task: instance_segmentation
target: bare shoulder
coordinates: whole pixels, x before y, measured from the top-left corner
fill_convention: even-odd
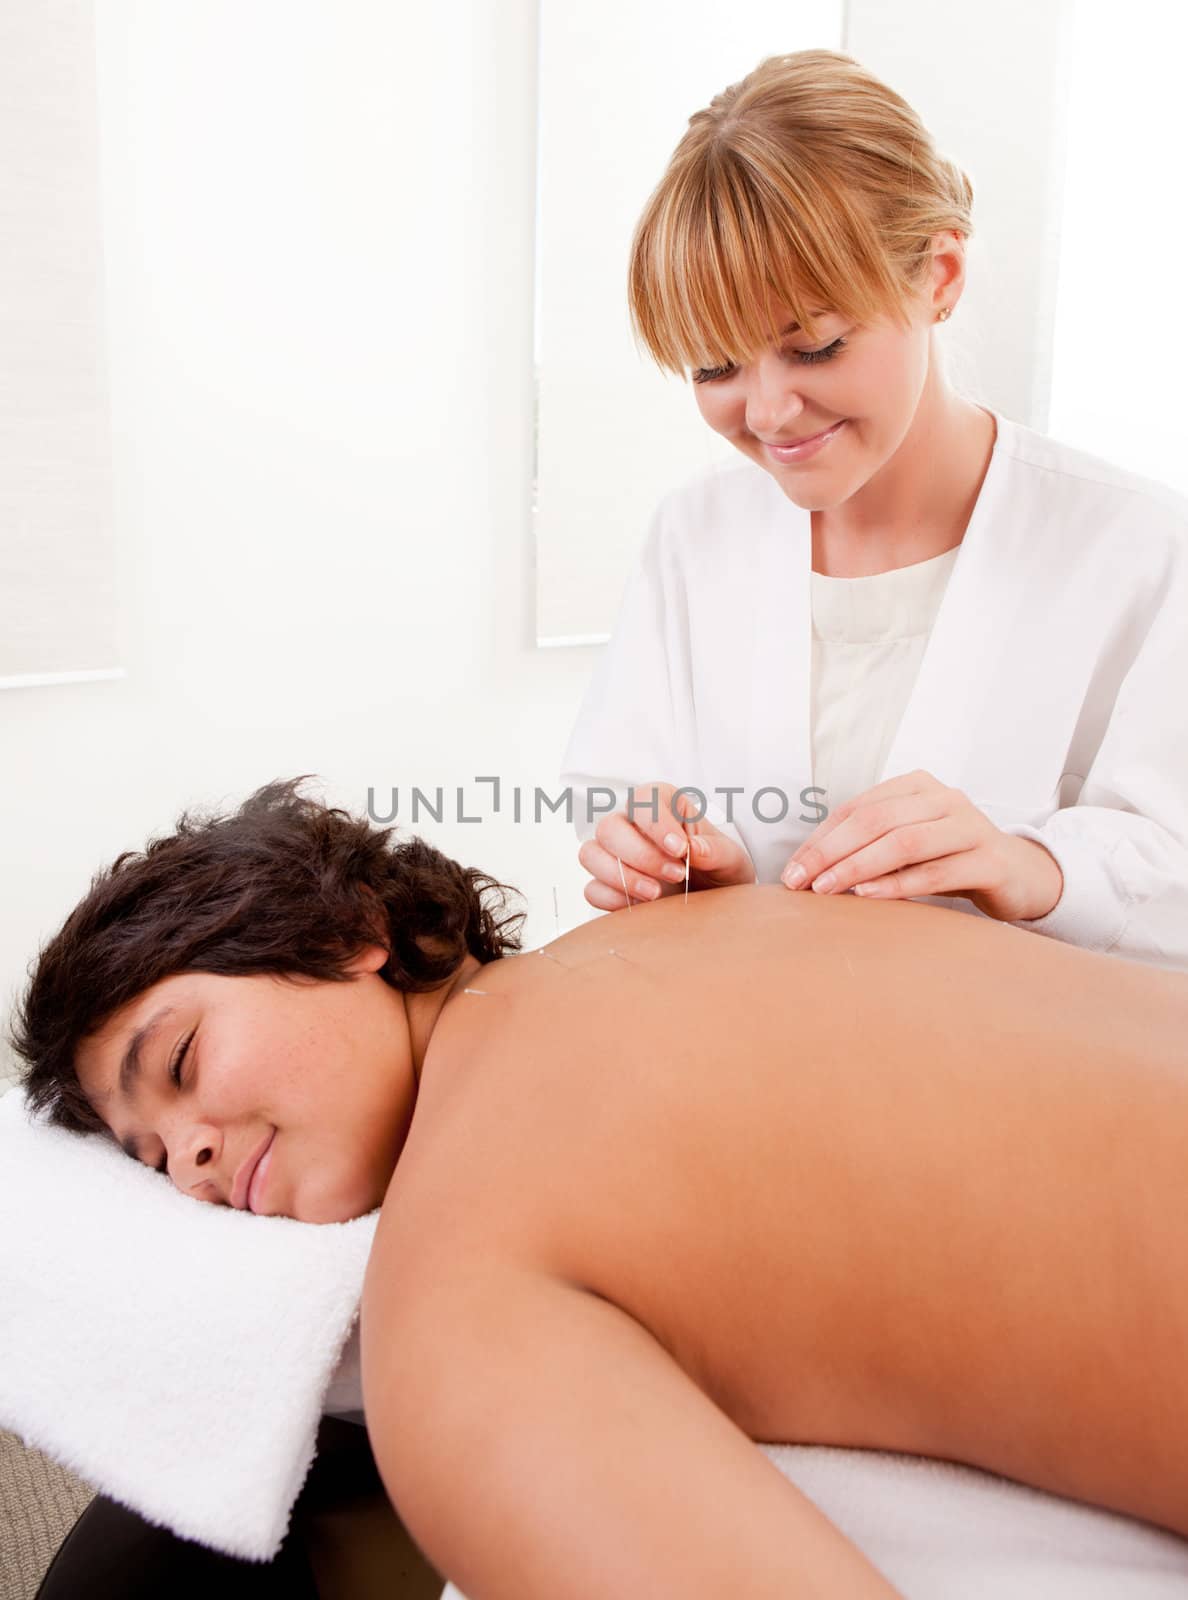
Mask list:
[[[485,1264],[547,1272],[552,1265],[546,1246],[553,1212],[548,1203],[551,1172],[564,1165],[566,1103],[575,1091],[573,1075],[557,1070],[557,1052],[563,1049],[564,1022],[549,1003],[549,973],[522,968],[513,978],[510,960],[475,981],[473,994],[462,996],[433,1034],[410,1130],[386,1193],[369,1260],[367,1286],[371,1304],[390,1318],[400,1317],[431,1290],[482,1271]]]

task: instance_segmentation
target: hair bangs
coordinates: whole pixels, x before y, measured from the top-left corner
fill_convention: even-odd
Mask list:
[[[737,150],[717,150],[684,174],[685,180],[654,196],[635,233],[629,277],[629,299],[634,332],[661,368],[683,376],[690,370],[745,362],[781,337],[780,319],[797,324],[814,343],[819,337],[815,313],[835,313],[851,321],[869,320],[897,289],[876,270],[871,283],[871,254],[846,242],[861,237],[861,222],[828,197],[798,194],[790,181],[773,184]]]

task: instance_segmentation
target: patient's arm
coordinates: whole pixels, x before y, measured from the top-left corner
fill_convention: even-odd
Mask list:
[[[389,1496],[426,1557],[472,1600],[596,1600],[627,1594],[760,1600],[887,1600],[898,1593],[686,1374],[648,1331],[613,1303],[532,1267],[506,1260],[451,1261],[446,1282],[411,1284],[385,1252],[382,1226],[367,1270],[361,1337],[365,1403],[371,1443]]]

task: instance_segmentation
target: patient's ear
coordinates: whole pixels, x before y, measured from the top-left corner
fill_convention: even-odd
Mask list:
[[[370,944],[365,946],[344,964],[343,970],[353,975],[362,975],[376,972],[388,961],[389,951],[380,944]]]
[[[363,946],[345,965],[344,970],[353,975],[363,975],[376,972],[388,961],[390,952],[387,946],[380,942],[388,932],[387,912],[380,897],[369,885],[359,884],[358,888],[369,907],[370,913],[368,920],[375,941]]]

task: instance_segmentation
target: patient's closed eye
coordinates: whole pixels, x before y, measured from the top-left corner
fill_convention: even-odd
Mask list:
[[[181,1075],[184,1062],[196,1029],[192,1029],[182,1043],[168,1069],[168,1075],[171,1081],[179,1090],[182,1086]],[[164,1157],[155,1170],[163,1175],[167,1175],[167,1157]]]
[[[196,1029],[194,1029],[186,1037],[179,1049],[169,1069],[169,1077],[176,1087],[181,1088],[181,1072],[184,1061]]]

